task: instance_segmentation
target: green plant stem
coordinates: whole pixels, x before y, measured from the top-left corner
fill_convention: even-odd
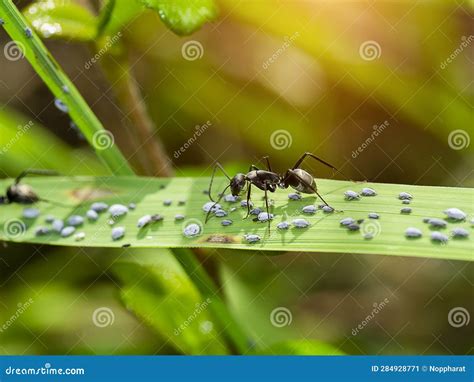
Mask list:
[[[229,312],[227,307],[221,298],[218,290],[215,284],[196,257],[190,250],[177,248],[172,250],[183,268],[199,290],[204,298],[209,298],[213,301],[209,306],[214,316],[218,319],[222,331],[226,333],[234,351],[240,354],[245,354],[248,350],[248,346],[247,337],[242,329]]]
[[[22,15],[11,0],[2,0],[0,7],[1,12],[0,16],[4,21],[4,28],[10,36],[22,49],[24,55],[57,99],[61,100],[67,107],[69,115],[95,150],[98,156],[114,175],[132,175],[133,171],[119,149],[113,144],[104,146],[100,144],[100,134],[104,134],[105,130],[102,125],[73,84],[51,55],[36,33],[32,31],[32,35],[28,37],[26,31],[29,27]]]

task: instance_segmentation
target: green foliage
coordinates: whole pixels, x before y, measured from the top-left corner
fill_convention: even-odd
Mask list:
[[[332,346],[318,341],[308,340],[297,340],[295,341],[289,341],[281,343],[278,343],[251,353],[257,355],[344,355],[344,353]]]
[[[256,249],[271,251],[293,251],[359,253],[414,256],[445,259],[472,260],[472,239],[452,239],[445,246],[429,241],[430,229],[421,220],[426,217],[444,217],[443,212],[446,208],[456,207],[468,212],[472,206],[473,189],[386,184],[366,184],[328,180],[318,180],[319,189],[327,200],[338,212],[327,214],[320,211],[313,216],[302,215],[301,208],[306,205],[320,203],[312,196],[305,196],[301,201],[288,201],[286,192],[279,190],[270,196],[274,199],[273,212],[276,216],[269,234],[266,224],[244,219],[247,210],[236,204],[238,208],[227,217],[233,220],[232,226],[222,227],[218,218],[213,217],[207,224],[203,224],[205,217],[202,207],[208,200],[202,191],[207,188],[209,180],[205,178],[176,178],[172,179],[115,177],[111,178],[31,178],[27,180],[43,198],[61,202],[72,207],[44,204],[40,206],[43,214],[52,214],[63,220],[73,214],[84,215],[92,202],[98,200],[113,203],[137,203],[137,208],[114,224],[126,228],[125,238],[117,242],[111,239],[111,230],[107,216],[102,216],[97,222],[85,224],[80,230],[86,233],[86,239],[78,243],[73,237],[63,238],[56,234],[35,237],[35,228],[44,224],[41,218],[34,222],[25,221],[26,231],[17,237],[9,237],[5,230],[0,236],[2,240],[71,246],[119,247],[125,243],[138,247],[168,248],[183,247]],[[348,189],[360,190],[364,186],[373,187],[379,195],[373,197],[364,197],[355,201],[345,201],[343,192]],[[283,232],[275,228],[276,223],[283,220],[290,221],[297,217],[305,217],[312,225],[307,229],[293,228]],[[0,225],[5,225],[9,219],[21,219],[22,205],[2,206]],[[138,220],[143,214],[164,214],[164,221],[155,223],[140,230],[136,226]],[[401,191],[411,192],[414,198],[411,207],[414,212],[408,215],[399,213],[403,206],[398,198]],[[184,225],[195,221],[202,226],[203,234],[194,238],[185,238],[182,232]],[[361,231],[350,231],[340,226],[339,221],[348,216],[357,219],[365,219],[361,226]],[[409,239],[404,236],[406,227],[419,227],[424,233],[421,239]],[[261,241],[254,244],[247,243],[243,236],[250,233],[261,235]],[[263,195],[256,190],[253,195],[254,205],[264,209]],[[214,192],[221,191],[227,179],[216,179]],[[469,222],[449,223],[447,234],[455,226],[469,227]],[[367,219],[369,212],[380,213],[380,220]],[[0,187],[5,189],[13,180],[0,181]],[[174,221],[175,214],[186,215],[183,221]],[[364,233],[371,233],[375,236],[370,240],[364,239]],[[165,199],[172,199],[172,206],[163,206]],[[225,208],[228,212],[233,205],[223,202]],[[179,200],[185,200],[185,206],[178,205]]]

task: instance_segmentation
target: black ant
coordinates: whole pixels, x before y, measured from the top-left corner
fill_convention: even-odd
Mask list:
[[[339,172],[334,166],[323,160],[311,153],[305,152],[296,162],[293,167],[287,170],[285,174],[278,174],[272,170],[268,156],[264,157],[267,165],[267,170],[262,170],[254,165],[251,165],[247,174],[239,173],[232,178],[230,178],[220,163],[217,162],[214,167],[209,188],[209,198],[215,205],[221,200],[226,191],[229,187],[233,196],[239,196],[247,185],[247,214],[245,218],[247,218],[250,212],[251,185],[252,185],[265,192],[264,196],[269,227],[270,225],[270,219],[268,201],[268,192],[275,192],[278,187],[285,189],[291,187],[299,192],[307,194],[315,194],[322,200],[324,204],[330,207],[324,199],[318,192],[315,178],[308,172],[299,167],[306,157],[310,157],[329,167],[335,171]],[[211,195],[211,190],[216,170],[219,168],[228,179],[230,183],[222,192],[219,196],[218,200],[214,201]],[[207,214],[205,222],[207,222],[213,209],[212,207]]]
[[[20,183],[23,178],[29,175],[58,175],[57,171],[50,170],[46,170],[30,169],[24,171],[16,178],[14,183],[7,188],[5,196],[0,196],[0,204],[8,204],[12,203],[25,204],[31,204],[35,203],[39,201],[47,201],[47,200],[40,198],[34,191],[31,186],[24,184]]]

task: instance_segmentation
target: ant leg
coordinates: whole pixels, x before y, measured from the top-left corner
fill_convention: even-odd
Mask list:
[[[265,159],[267,166],[267,170],[271,172],[273,172],[272,169],[269,159],[269,156],[266,156],[262,158]]]
[[[268,225],[268,229],[270,233],[270,216],[268,202],[267,186],[265,182],[265,190],[264,188],[265,196],[266,210],[268,221],[267,219]]]
[[[23,171],[15,180],[15,184],[17,184],[25,177],[29,175],[58,175],[60,174],[56,171],[52,170],[40,169],[30,169]]]
[[[251,185],[252,185],[249,181],[248,185],[247,198],[247,214],[244,219],[247,219],[250,213],[250,207],[251,189]]]
[[[309,152],[305,152],[298,160],[295,164],[292,169],[294,169],[299,168],[299,167],[306,157],[310,157],[316,160],[330,168],[341,175],[346,179],[350,179],[347,176],[335,167],[322,159]]]
[[[212,186],[217,168],[219,168],[222,172],[228,179],[230,181],[231,179],[226,172],[223,167],[219,162],[216,162],[215,166],[214,167],[209,186],[208,193],[210,200],[214,202],[214,200],[212,197],[211,192]]]
[[[205,224],[209,219],[209,217],[214,208],[220,201],[224,195],[226,190],[231,186],[229,184],[223,191],[219,197],[215,202],[212,200],[214,203],[209,210],[206,215]]]

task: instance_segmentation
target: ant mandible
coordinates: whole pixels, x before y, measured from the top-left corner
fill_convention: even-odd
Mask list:
[[[290,187],[302,193],[309,194],[315,194],[322,200],[325,205],[330,206],[318,192],[315,178],[308,172],[300,168],[300,166],[306,157],[310,157],[338,172],[337,168],[309,152],[305,152],[296,162],[293,167],[289,169],[283,174],[279,174],[273,171],[268,156],[264,157],[267,165],[267,170],[262,170],[254,165],[250,166],[249,170],[246,174],[238,173],[231,179],[219,162],[215,164],[209,186],[208,196],[215,206],[221,200],[226,191],[229,187],[233,196],[239,196],[247,185],[247,214],[245,218],[247,218],[250,212],[250,207],[251,189],[252,185],[265,192],[264,196],[269,227],[270,225],[270,219],[268,201],[268,192],[275,192],[278,187],[286,189]],[[211,190],[217,168],[221,170],[223,174],[227,177],[230,183],[222,192],[216,202],[212,197]],[[212,207],[207,213],[205,222],[206,224],[213,209]]]

